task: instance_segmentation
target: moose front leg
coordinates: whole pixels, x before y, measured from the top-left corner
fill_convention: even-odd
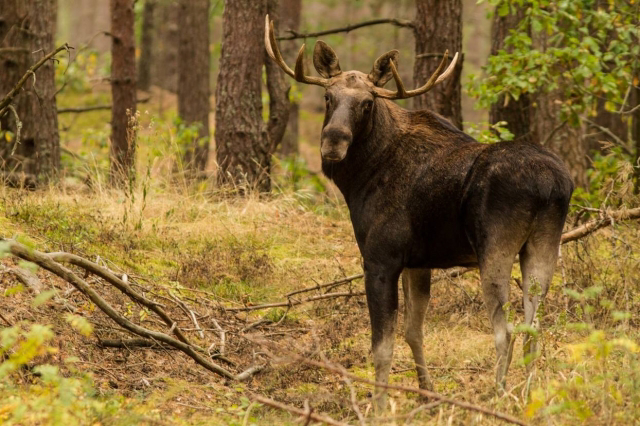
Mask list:
[[[387,384],[393,355],[398,306],[398,284],[399,272],[391,271],[387,268],[376,265],[368,265],[365,261],[365,287],[372,331],[372,348],[376,382]],[[374,394],[374,406],[379,411],[386,409],[386,389],[376,386]]]

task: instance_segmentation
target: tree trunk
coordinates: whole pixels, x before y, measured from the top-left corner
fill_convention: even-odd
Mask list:
[[[265,10],[264,3],[251,0],[226,0],[223,18],[223,38],[221,50],[220,67],[216,91],[216,141],[218,169],[218,179],[221,184],[245,185],[263,192],[270,191],[270,148],[262,117],[261,88],[261,75],[264,58],[264,24]]]
[[[462,49],[462,7],[461,0],[416,0],[416,15],[414,23],[415,49],[416,57],[414,65],[414,80],[415,88],[424,85],[442,59],[441,55],[448,49],[451,59],[456,52],[460,53],[458,63],[452,76],[432,89],[426,94],[414,98],[414,109],[429,109],[438,113],[449,119],[457,127],[462,129],[461,94],[461,84],[460,80],[463,60]],[[420,56],[426,54],[430,56]]]
[[[535,95],[534,125],[537,136],[541,144],[555,153],[560,157],[568,168],[576,186],[587,188],[588,184],[586,172],[588,167],[588,145],[584,138],[584,128],[580,127],[573,127],[568,123],[564,123],[559,120],[559,108],[554,101],[563,97],[562,90],[557,90],[548,93],[540,92]],[[544,32],[532,34],[533,46],[543,52],[547,50],[547,41],[548,35]]]
[[[154,57],[157,58],[153,63],[153,72],[154,80],[159,87],[174,93],[177,91],[177,77],[178,73],[177,68],[179,46],[178,17],[178,4],[176,0],[159,0],[156,14],[161,24],[156,26],[155,47],[155,52]]]
[[[532,108],[530,99],[528,94],[522,94],[517,101],[512,96],[505,100],[505,95],[501,95],[498,101],[490,107],[489,118],[491,124],[495,124],[502,121],[507,122],[506,127],[510,132],[514,134],[514,141],[527,141],[539,143],[535,130],[536,128],[532,124]],[[501,17],[496,10],[494,14],[491,31],[491,55],[496,55],[500,51],[505,49],[504,39],[510,34],[510,31],[516,28],[525,15],[524,9],[514,4],[511,7],[511,14]]]
[[[280,147],[279,152],[281,156],[285,157],[297,155],[299,151],[299,105],[298,101],[290,96],[289,114],[287,126]],[[301,0],[280,0],[280,23],[279,28],[281,33],[289,29],[296,31],[300,30],[301,4]],[[294,63],[299,48],[293,41],[282,42],[282,53],[287,63]]]
[[[283,138],[288,122],[290,109],[289,96],[290,86],[285,78],[285,75],[277,64],[268,55],[265,50],[264,54],[267,79],[267,85],[269,96],[269,118],[267,126],[267,131],[269,136],[270,150],[271,155],[280,144]],[[282,26],[278,5],[278,0],[267,0],[267,12],[277,28]]]
[[[138,63],[138,75],[137,84],[139,90],[149,91],[151,84],[151,74],[153,55],[154,27],[154,12],[156,4],[156,0],[146,0],[143,8],[141,43],[140,49],[141,49],[140,57]]]
[[[21,122],[20,143],[16,145],[17,128],[15,115],[9,111],[0,122],[0,136],[8,129],[14,136],[11,143],[5,143],[6,133],[0,146],[0,159],[3,169],[11,174],[10,180],[15,183],[15,172],[22,172],[30,186],[40,182],[46,182],[58,175],[60,164],[60,152],[56,100],[55,74],[54,61],[49,61],[36,72],[37,78],[30,79],[13,103],[16,112]],[[0,48],[10,48],[0,54],[0,97],[6,95],[31,66],[43,56],[55,49],[54,38],[56,29],[57,7],[57,0],[4,0],[0,12]]]
[[[180,40],[180,45],[178,61],[178,112],[185,125],[197,124],[198,128],[198,136],[191,141],[190,146],[185,147],[184,162],[187,168],[193,171],[205,171],[209,150],[209,137],[210,83],[209,20],[209,0],[180,0],[179,26]]]
[[[632,88],[632,101],[629,109],[638,108],[633,112],[632,121],[632,139],[635,140],[635,160],[634,162],[636,178],[635,183],[635,193],[640,195],[640,70],[637,70],[632,80],[635,87]]]
[[[137,117],[136,112],[136,79],[134,25],[134,0],[111,0],[112,67],[111,74],[112,100],[112,117],[110,182],[115,186],[122,187],[135,178],[135,160]]]

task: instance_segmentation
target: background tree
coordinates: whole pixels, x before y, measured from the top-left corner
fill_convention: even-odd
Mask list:
[[[134,10],[134,0],[111,0],[111,26],[112,48],[111,85],[112,91],[112,117],[111,121],[112,129],[111,135],[110,176],[111,183],[117,186],[121,186],[135,177],[136,125],[136,78],[134,24],[135,19]]]
[[[177,0],[158,0],[156,7],[155,13],[157,21],[162,25],[155,25],[154,48],[154,57],[152,73],[155,82],[160,87],[164,89],[175,93],[177,90],[178,58],[179,42],[180,38],[178,28],[178,13],[179,9]]]
[[[155,26],[154,13],[156,4],[156,0],[145,0],[142,17],[142,25],[140,49],[140,57],[138,61],[138,70],[137,85],[139,90],[149,91],[151,84],[151,77],[153,53],[154,30]]]
[[[590,137],[585,131],[598,131],[598,141],[606,141],[615,146],[614,152],[621,159],[631,160],[634,156],[634,145],[628,133],[622,138],[597,118],[603,103],[608,114],[628,116],[632,100],[630,95],[636,85],[633,76],[638,67],[639,44],[637,28],[640,17],[638,6],[626,3],[616,3],[616,7],[598,5],[593,0],[581,0],[572,2],[544,2],[524,1],[521,6],[528,11],[512,32],[505,37],[505,49],[490,57],[485,70],[491,79],[474,79],[470,91],[478,97],[480,107],[498,103],[504,94],[518,101],[523,94],[532,98],[534,105],[535,132],[538,140],[560,155],[571,171],[576,184],[588,190],[589,186],[598,190],[605,182],[602,174],[589,176],[587,172],[590,160],[602,165],[608,161],[598,152],[590,152]],[[513,6],[512,2],[495,0],[491,2],[500,16],[507,16]]]
[[[270,148],[262,117],[261,84],[261,72],[264,59],[264,29],[265,9],[263,3],[250,0],[226,0],[223,18],[223,36],[220,61],[220,68],[216,91],[216,142],[219,182],[223,184],[247,184],[265,193],[270,190]]]
[[[513,140],[518,141],[526,140],[532,142],[539,142],[535,132],[536,128],[533,124],[533,118],[532,103],[528,94],[523,94],[516,100],[507,93],[501,94],[497,101],[490,106],[489,115],[489,120],[492,125],[502,122],[506,122],[505,128],[513,134]],[[502,15],[496,12],[493,16],[491,32],[491,55],[497,55],[506,48],[505,43],[505,39],[512,31],[516,29],[525,15],[525,9],[514,4],[508,11],[507,15]]]
[[[293,93],[289,92],[289,98],[290,102],[288,122],[286,128],[279,150],[280,154],[285,157],[298,154],[299,150],[298,142],[299,136],[299,114],[300,106],[294,88]],[[279,17],[280,19],[278,27],[281,33],[287,30],[299,31],[300,27],[301,11],[301,0],[280,0],[280,12]],[[294,42],[282,42],[282,53],[287,63],[294,63],[298,48]],[[291,84],[295,87],[295,83],[291,81]]]
[[[448,49],[451,58],[456,52],[460,52],[457,66],[453,75],[448,80],[437,86],[424,95],[414,98],[414,108],[432,110],[450,119],[455,126],[462,130],[461,92],[460,80],[464,56],[462,54],[462,5],[461,0],[415,0],[416,14],[414,24],[415,48],[416,57],[414,65],[414,80],[415,88],[423,85],[437,67],[442,58],[441,54]]]
[[[0,144],[0,157],[3,169],[7,172],[21,171],[26,174],[30,185],[56,177],[60,166],[60,148],[57,116],[54,65],[53,61],[48,61],[37,72],[36,76],[25,85],[26,90],[17,97],[13,103],[21,124],[21,140],[17,143],[17,118],[10,112],[0,119],[0,135],[4,141],[12,142]],[[4,0],[0,12],[0,96],[6,95],[33,64],[54,49],[54,37],[56,29],[57,2],[53,0]],[[9,176],[10,180],[16,180]]]
[[[209,36],[209,0],[180,0],[179,22],[180,48],[178,52],[178,113],[185,126],[197,125],[198,131],[190,142],[190,146],[185,147],[184,163],[190,170],[205,171],[209,150],[209,115],[210,105],[209,101],[210,93],[209,73],[210,65]]]
[[[270,146],[269,150],[272,154],[281,143],[288,123],[290,110],[289,94],[290,88],[288,80],[274,61],[270,59],[265,50],[264,54],[267,79],[267,87],[269,95],[269,117],[267,125],[267,131],[269,136]],[[267,0],[267,12],[276,25],[281,26],[280,11],[278,5],[278,0]]]

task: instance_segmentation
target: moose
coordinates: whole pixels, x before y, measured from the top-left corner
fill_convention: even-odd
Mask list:
[[[401,274],[405,304],[404,336],[413,353],[420,389],[433,390],[423,354],[423,322],[430,297],[431,269],[464,266],[479,267],[484,302],[493,328],[497,355],[496,382],[498,389],[504,389],[512,352],[511,336],[513,329],[503,308],[508,301],[512,266],[518,254],[521,269],[525,324],[534,327],[537,308],[547,293],[553,274],[573,186],[569,171],[558,157],[534,142],[505,142],[481,144],[437,114],[427,110],[415,111],[405,110],[392,101],[422,95],[453,73],[458,53],[444,72],[448,51],[429,80],[419,89],[406,90],[397,70],[398,50],[393,50],[378,57],[369,75],[358,71],[341,71],[337,54],[325,43],[317,40],[313,55],[313,63],[320,77],[306,75],[304,69],[304,44],[300,49],[293,71],[284,61],[276,41],[273,24],[267,15],[265,25],[265,44],[267,52],[284,72],[299,82],[325,87],[326,112],[321,135],[322,172],[334,182],[343,195],[349,210],[355,236],[364,264],[366,296],[372,331],[372,347],[376,383],[387,384],[392,360],[398,305],[398,282]],[[374,393],[374,403],[380,410],[386,406],[386,391],[379,386]],[[537,352],[535,338],[525,335],[525,355]],[[397,91],[382,88],[392,77],[396,82]]]

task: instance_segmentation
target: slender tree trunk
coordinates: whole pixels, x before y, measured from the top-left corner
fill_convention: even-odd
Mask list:
[[[463,60],[462,49],[462,5],[461,0],[416,0],[416,13],[414,30],[416,59],[414,65],[414,81],[415,87],[422,86],[436,69],[442,58],[439,54],[444,53],[448,48],[451,59],[456,52],[460,53],[455,71],[451,77],[435,87],[426,94],[414,98],[414,109],[429,109],[438,113],[449,119],[457,127],[462,129],[461,94],[461,84],[460,80]],[[436,54],[432,56],[419,56],[426,54]]]
[[[580,127],[572,127],[569,123],[564,123],[559,120],[559,108],[555,102],[556,99],[561,99],[563,95],[561,90],[555,90],[548,93],[540,92],[535,95],[535,108],[534,112],[535,132],[540,142],[560,157],[568,168],[576,186],[584,187],[588,185],[586,172],[588,167],[588,144],[584,137],[584,129]],[[541,51],[546,51],[548,35],[544,32],[532,34],[533,43],[535,47]]]
[[[209,0],[180,0],[179,22],[180,44],[178,63],[178,112],[185,125],[197,124],[198,128],[198,136],[191,142],[191,146],[186,147],[184,162],[187,168],[196,171],[205,171],[209,150],[210,75],[209,28]]]
[[[218,179],[221,184],[246,185],[262,192],[268,192],[270,188],[270,147],[262,116],[261,89],[261,75],[264,58],[264,19],[266,10],[264,3],[251,0],[226,0],[223,18],[223,37],[220,62],[220,69],[216,91],[216,141],[218,169]]]
[[[161,88],[175,93],[177,90],[177,77],[178,73],[177,68],[179,46],[178,15],[178,2],[175,0],[158,0],[156,15],[160,24],[156,26],[155,47],[153,71],[154,80]]]
[[[289,96],[290,86],[285,78],[285,75],[276,63],[267,54],[265,49],[264,54],[267,78],[267,85],[269,96],[269,118],[267,126],[267,130],[270,142],[270,153],[274,153],[276,149],[281,143],[288,123],[290,108]],[[282,27],[282,23],[278,6],[278,0],[267,0],[267,12],[277,28]]]
[[[280,146],[279,153],[284,157],[297,155],[299,151],[299,105],[298,101],[290,96],[290,101],[288,123]],[[301,4],[301,0],[280,0],[280,23],[279,28],[281,33],[289,29],[296,31],[300,30]],[[293,63],[296,58],[298,48],[294,42],[284,42],[282,45],[282,53],[287,63]]]
[[[5,142],[8,138],[5,133],[0,144],[0,161],[4,171],[14,175],[8,177],[14,183],[19,183],[14,178],[17,172],[24,172],[28,185],[33,185],[37,182],[46,182],[58,175],[60,164],[60,151],[56,102],[55,71],[53,61],[49,61],[36,72],[36,77],[29,81],[15,100],[13,105],[21,123],[20,143],[16,145],[16,138],[18,132],[16,118],[12,112],[7,113],[0,121],[0,136],[7,130],[14,135],[10,144]],[[6,95],[30,67],[43,56],[54,49],[54,37],[56,29],[57,5],[56,0],[4,0],[0,12],[0,48],[10,48],[0,53],[0,96]]]
[[[142,32],[141,36],[140,57],[138,63],[138,77],[137,82],[139,90],[149,91],[151,84],[151,75],[153,56],[154,26],[154,12],[156,4],[156,0],[146,0],[144,5],[143,14]]]
[[[490,124],[495,124],[499,122],[507,122],[506,127],[514,136],[515,141],[527,140],[527,141],[539,143],[538,138],[535,131],[536,127],[532,125],[532,106],[528,94],[522,94],[517,101],[511,97],[505,100],[505,95],[501,95],[498,101],[491,106],[489,113]],[[497,9],[494,14],[491,31],[491,37],[492,43],[490,55],[496,55],[501,50],[505,50],[505,45],[504,40],[509,35],[511,30],[514,30],[525,16],[525,10],[515,4],[511,6],[511,13],[503,17],[499,16]]]
[[[136,113],[136,79],[134,25],[134,0],[111,0],[112,67],[111,74],[112,100],[112,117],[110,182],[116,186],[122,186],[135,178],[135,159],[137,118]]]

